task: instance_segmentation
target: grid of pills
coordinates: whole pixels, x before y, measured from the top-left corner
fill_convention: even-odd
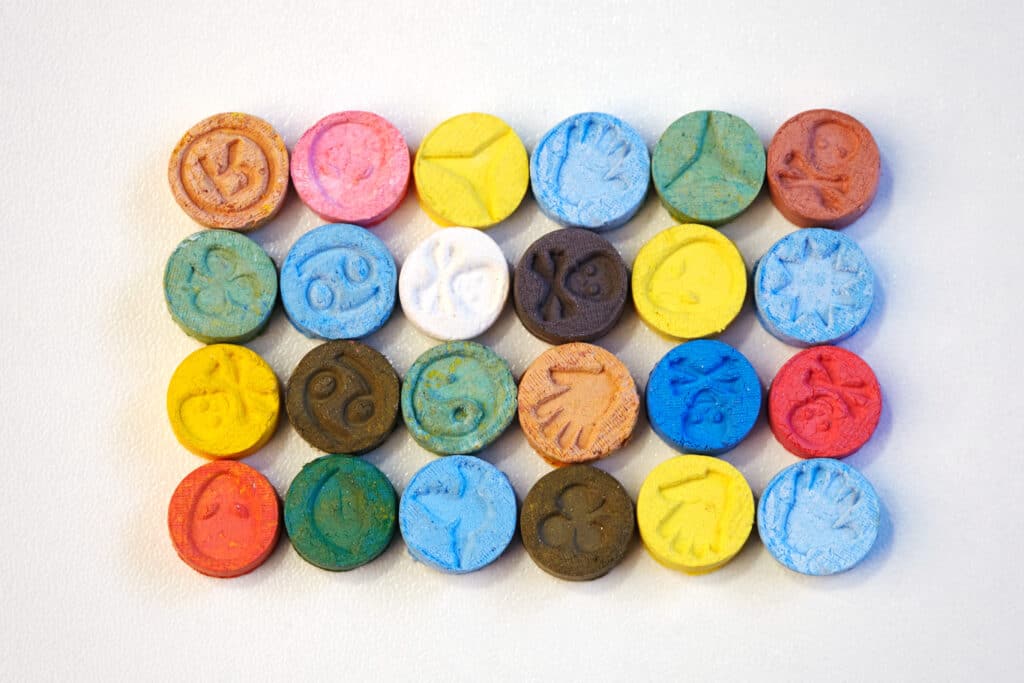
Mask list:
[[[736,556],[755,527],[766,548],[783,566],[808,575],[827,575],[850,569],[868,554],[879,530],[881,504],[867,478],[840,460],[868,442],[880,418],[883,394],[867,362],[835,344],[857,332],[871,312],[874,274],[866,254],[839,229],[866,212],[878,187],[880,155],[868,128],[847,114],[824,109],[802,112],[782,124],[766,150],[749,124],[729,112],[695,111],[670,124],[650,154],[637,130],[613,115],[589,112],[571,116],[547,131],[531,155],[510,125],[491,114],[463,113],[436,126],[412,155],[399,129],[377,114],[349,110],[324,117],[302,135],[291,154],[270,124],[246,113],[219,114],[194,125],[174,148],[168,168],[170,188],[181,209],[206,229],[184,239],[167,260],[163,290],[172,320],[204,345],[181,361],[166,390],[168,418],[181,446],[210,461],[189,474],[172,494],[168,515],[171,540],[184,563],[208,576],[233,577],[252,571],[267,558],[284,530],[299,557],[324,570],[351,570],[380,556],[398,530],[414,560],[453,575],[481,569],[505,552],[517,527],[528,554],[541,569],[566,580],[594,580],[623,559],[636,530],[649,554],[666,567],[694,574],[712,572]],[[713,338],[737,318],[749,287],[764,330],[800,350],[781,368],[766,392],[741,351]],[[630,301],[650,330],[681,342],[656,363],[642,393],[622,361],[595,343],[615,327]],[[766,182],[775,207],[799,229],[773,244],[749,273],[736,246],[717,229],[747,210]],[[283,412],[298,434],[324,455],[306,464],[281,498],[261,473],[239,461],[268,443]],[[655,434],[679,454],[656,465],[633,500],[618,481],[591,463],[613,454],[632,439],[643,410]],[[743,473],[719,457],[743,441],[764,413],[777,442],[800,459],[774,476],[757,503]],[[273,368],[243,344],[264,330],[279,301],[295,330],[323,341],[292,368],[282,394]],[[519,502],[506,474],[479,456],[517,419],[530,448],[553,467]],[[279,270],[258,244],[243,234],[274,219],[290,187],[326,224],[307,232],[293,244]],[[551,345],[516,379],[505,359],[474,340],[492,326],[510,297],[524,329]],[[401,268],[371,226],[386,220],[408,193],[411,179],[424,212],[441,227],[413,249]],[[418,446],[439,456],[417,472],[399,497],[384,472],[358,456],[380,446],[401,420]],[[486,229],[510,217],[529,190],[555,228],[539,236],[512,269]],[[438,341],[400,377],[382,350],[357,341],[384,326],[397,305],[418,330]],[[644,244],[630,268],[601,232],[622,227],[634,216],[652,187],[675,221]]]

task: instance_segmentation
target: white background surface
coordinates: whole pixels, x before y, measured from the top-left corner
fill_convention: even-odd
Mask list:
[[[4,1],[0,7],[0,220],[3,224],[0,311],[0,482],[0,678],[72,677],[397,679],[759,679],[1020,680],[1022,436],[1020,264],[1024,249],[1018,209],[1023,193],[1021,3],[1007,1],[979,13],[971,3],[800,3],[619,5],[556,2],[544,13],[509,2],[490,10],[479,3],[162,2],[110,5]],[[517,541],[499,562],[472,576],[448,577],[412,562],[399,538],[378,561],[350,573],[329,574],[301,561],[285,540],[264,567],[229,582],[201,577],[178,560],[166,534],[166,504],[179,479],[203,462],[176,444],[164,412],[164,394],[171,371],[197,344],[178,330],[165,311],[160,284],[165,260],[178,241],[197,229],[174,203],[166,182],[166,159],[180,135],[200,118],[231,109],[269,119],[291,147],[306,128],[328,112],[358,108],[382,113],[402,130],[412,148],[441,120],[462,111],[490,111],[510,121],[530,150],[549,127],[578,110],[606,110],[636,125],[650,146],[673,119],[696,108],[721,108],[746,118],[765,141],[789,115],[821,105],[848,111],[869,125],[883,154],[883,179],[875,205],[845,233],[859,242],[876,267],[878,299],[869,324],[845,345],[871,362],[886,392],[886,408],[874,440],[848,460],[876,485],[889,521],[871,557],[849,574],[818,580],[787,572],[753,539],[735,561],[713,575],[692,577],[662,569],[636,544],[623,564],[602,580],[578,585],[553,579],[534,566]],[[630,314],[602,344],[624,359],[641,387],[655,361],[671,347]],[[763,332],[748,307],[722,337],[749,356],[765,385],[793,351]],[[314,453],[285,422],[269,445],[249,459],[281,492]],[[791,228],[764,197],[724,232],[739,244],[748,265]],[[635,496],[646,473],[673,453],[642,422],[630,447],[602,463]],[[726,459],[740,467],[758,495],[773,474],[794,461],[762,425]],[[521,498],[547,469],[514,427],[483,456],[507,472]],[[278,311],[268,331],[249,345],[268,360],[282,380],[311,346]],[[400,489],[431,459],[401,429],[368,456]],[[292,194],[278,219],[254,234],[278,264],[296,238],[321,222]],[[509,307],[482,341],[510,360],[517,376],[546,345],[528,336]],[[418,241],[435,230],[412,196],[376,231],[400,261]],[[532,240],[554,227],[529,198],[510,220],[490,231],[512,264]],[[431,344],[398,313],[369,343],[387,354],[401,373]],[[674,222],[652,197],[633,222],[607,235],[630,262],[643,242]]]

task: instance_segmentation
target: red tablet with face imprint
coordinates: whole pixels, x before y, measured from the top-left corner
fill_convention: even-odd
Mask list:
[[[173,494],[169,505],[168,524],[172,541],[178,554],[184,562],[200,573],[221,578],[240,576],[258,567],[271,554],[279,535],[280,514],[277,494],[267,479],[251,467],[235,461],[221,460],[199,467],[184,478]]]

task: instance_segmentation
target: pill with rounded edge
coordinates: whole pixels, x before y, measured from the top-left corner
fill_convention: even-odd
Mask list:
[[[306,204],[325,221],[370,226],[383,220],[397,208],[407,193],[411,165],[409,149],[402,135],[394,125],[376,114],[362,111],[345,111],[328,115],[316,123],[301,136],[293,151],[291,162],[291,177],[297,193]]]

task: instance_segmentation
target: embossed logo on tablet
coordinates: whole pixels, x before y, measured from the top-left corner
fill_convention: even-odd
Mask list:
[[[497,517],[497,512],[491,489],[483,483],[484,472],[476,468],[464,466],[460,463],[445,473],[453,471],[455,476],[446,480],[438,480],[409,492],[410,499],[422,507],[432,522],[447,534],[448,544],[443,550],[443,556],[436,559],[460,570],[476,556],[489,550],[480,546],[480,537],[488,531]]]
[[[813,450],[828,446],[844,428],[844,423],[861,420],[877,404],[877,398],[870,393],[867,382],[859,378],[845,376],[841,363],[825,353],[818,353],[815,359],[815,363],[805,371],[802,382],[809,391],[808,397],[790,407],[788,422],[794,438],[803,448]]]
[[[762,180],[760,176],[752,177],[735,156],[740,147],[723,143],[719,120],[720,114],[706,111],[693,114],[701,117],[693,153],[688,159],[680,159],[680,165],[674,174],[661,186],[666,189],[675,187],[675,192],[696,198],[720,195],[732,186],[734,192],[744,195],[756,195]]]
[[[563,200],[577,209],[579,220],[585,222],[594,221],[601,222],[602,206],[630,187],[623,172],[623,165],[633,149],[618,128],[603,121],[588,119],[577,119],[565,127],[564,134],[553,140],[547,149],[552,158],[548,161],[554,166],[553,173],[556,180],[556,191]]]
[[[455,437],[464,436],[482,428],[489,416],[485,407],[492,398],[496,389],[491,381],[483,381],[487,374],[484,370],[474,367],[478,363],[473,359],[453,354],[436,359],[424,368],[414,389],[414,404],[417,408],[417,417],[424,430],[430,434]],[[473,378],[466,378],[472,372]]]
[[[857,267],[855,259],[846,259],[844,246],[838,241],[827,243],[807,237],[787,254],[780,253],[775,257],[782,268],[770,284],[772,293],[787,298],[788,307],[784,314],[793,324],[807,315],[827,328],[833,327],[833,316],[835,308],[852,308],[862,304],[853,296],[855,288],[863,285],[864,273]]]
[[[726,407],[733,402],[733,396],[741,390],[739,362],[731,356],[723,355],[716,362],[705,365],[689,362],[685,356],[672,359],[668,366],[675,374],[668,380],[673,393],[683,398],[683,407],[681,411],[681,428],[684,438],[689,437],[698,442],[720,442],[730,433],[730,410]]]
[[[542,518],[538,525],[537,535],[544,544],[554,548],[574,553],[594,553],[608,544],[612,529],[608,522],[608,516],[603,510],[607,500],[601,492],[585,484],[571,484],[560,492],[555,500],[555,511]]]
[[[676,313],[688,313],[701,304],[706,292],[733,290],[732,273],[722,262],[721,246],[707,239],[699,238],[685,241],[664,257],[651,274],[647,288],[648,297],[655,306]]]
[[[343,354],[338,354],[330,362],[307,378],[303,395],[306,413],[330,433],[345,438],[372,419],[377,410],[379,400],[365,376],[363,368]]]
[[[659,485],[658,493],[669,505],[668,511],[658,524],[657,531],[676,551],[688,554],[692,559],[703,560],[722,552],[725,547],[725,518],[731,502],[731,479],[723,473],[707,469],[702,474]]]
[[[786,550],[788,557],[786,564],[804,572],[829,574],[851,567],[869,550],[877,535],[879,516],[878,504],[873,491],[865,490],[862,478],[840,467],[833,461],[812,460],[801,464],[765,492],[766,509],[763,523]]]
[[[529,267],[546,285],[545,293],[540,297],[536,310],[545,322],[555,322],[572,318],[578,314],[581,302],[591,301],[595,302],[607,300],[613,297],[616,291],[614,285],[617,271],[615,262],[608,256],[598,253],[592,253],[575,261],[562,249],[549,249],[530,255]]]
[[[428,162],[442,168],[465,190],[466,194],[489,220],[494,221],[501,219],[500,209],[496,206],[496,195],[502,190],[495,183],[487,180],[487,175],[484,171],[493,165],[501,163],[501,157],[506,151],[499,143],[508,136],[515,135],[511,128],[501,125],[471,149],[458,152],[445,149],[439,149],[437,144],[425,143],[428,149],[419,156],[421,162]]]
[[[250,207],[260,201],[267,192],[270,179],[270,168],[266,153],[257,142],[250,137],[226,130],[213,130],[201,136],[191,144],[182,161],[181,178],[184,188],[194,202],[209,211],[239,211]]]
[[[214,247],[207,250],[198,264],[192,264],[188,280],[194,291],[193,303],[196,309],[207,315],[223,317],[235,312],[247,312],[257,306],[260,288],[258,278],[236,251],[222,247]]]
[[[851,170],[856,162],[861,146],[861,141],[857,132],[845,122],[833,117],[826,117],[812,124],[802,147],[793,149],[784,156],[782,166],[776,173],[777,180],[783,189],[807,189],[815,196],[822,207],[834,212],[845,212],[855,207],[859,200],[849,196],[851,189]]]
[[[231,473],[221,472],[204,482],[194,496],[193,506],[187,517],[190,521],[187,531],[191,544],[203,554],[215,560],[230,561],[248,558],[253,552],[253,544],[263,536],[262,504],[256,497],[256,488]],[[216,539],[216,542],[203,542],[204,539]]]
[[[563,449],[575,447],[586,449],[593,445],[604,421],[613,407],[616,395],[616,381],[600,362],[589,360],[576,365],[551,367],[548,371],[549,382],[548,393],[538,400],[533,410],[545,436],[559,444]]]
[[[372,255],[354,244],[325,248],[312,254],[298,264],[297,271],[304,285],[304,299],[307,306],[317,312],[333,312],[348,315],[367,305],[371,305],[372,301],[381,291],[377,275],[378,263]]]
[[[353,555],[359,555],[364,541],[372,537],[367,533],[372,525],[372,514],[365,490],[354,481],[350,475],[335,467],[324,473],[312,489],[307,499],[310,513],[311,527],[324,543]]]
[[[336,195],[356,190],[374,175],[384,162],[384,143],[373,128],[357,122],[348,121],[337,123],[320,131],[309,147],[307,165],[322,196],[333,203],[340,204]],[[358,150],[358,154],[352,154],[353,150]]]
[[[263,366],[249,367],[244,363],[237,363],[228,350],[217,347],[203,357],[203,367],[197,374],[198,382],[192,382],[187,393],[178,396],[176,408],[186,429],[191,433],[194,440],[204,443],[216,440],[219,435],[250,429],[250,425],[264,423],[268,416],[276,412],[277,389],[276,378],[262,376]]]
[[[432,246],[429,259],[422,261],[423,269],[419,271],[420,279],[412,285],[414,303],[425,313],[446,315],[452,317],[470,317],[488,309],[490,305],[489,299],[493,294],[489,287],[489,283],[501,277],[505,270],[499,271],[496,263],[478,258],[456,243],[439,238]]]

